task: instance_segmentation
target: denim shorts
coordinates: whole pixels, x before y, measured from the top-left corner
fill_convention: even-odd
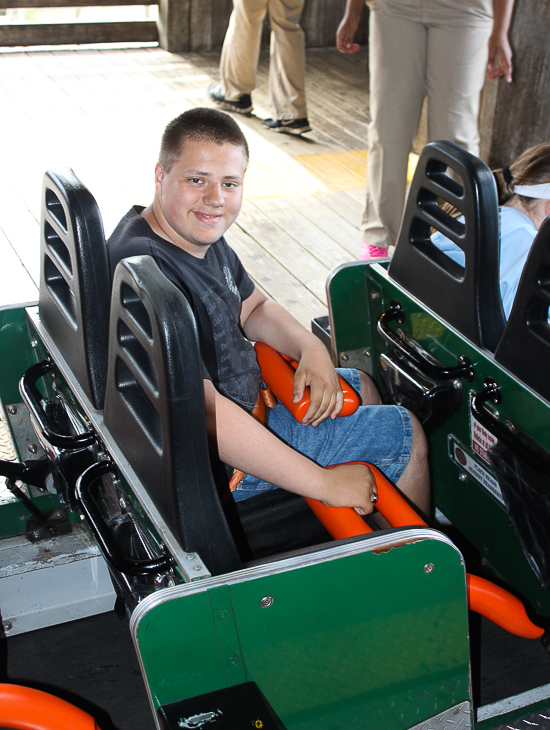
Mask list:
[[[386,405],[378,406],[370,405],[360,406],[354,414],[346,417],[328,418],[317,426],[304,426],[295,419],[283,405],[279,404],[269,410],[268,428],[283,441],[294,449],[322,466],[355,461],[366,461],[378,467],[390,481],[396,483],[403,473],[409,461],[412,443],[412,424],[408,411],[403,407]],[[247,474],[233,492],[234,500],[239,501],[276,488],[274,485]],[[337,369],[338,373],[359,393],[360,389],[360,375],[356,369]]]

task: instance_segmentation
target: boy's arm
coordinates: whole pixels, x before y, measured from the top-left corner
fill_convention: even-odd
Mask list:
[[[204,380],[207,423],[211,447],[216,448],[219,458],[225,463],[288,491],[318,500],[329,506],[345,506],[355,508],[359,514],[369,514],[373,508],[371,498],[376,492],[374,477],[369,469],[362,465],[342,465],[329,470],[324,469],[286,445],[241,408],[217,392],[210,380]]]
[[[242,303],[240,323],[246,337],[252,341],[264,342],[298,362],[294,383],[293,401],[298,402],[303,398],[305,386],[310,386],[311,404],[303,419],[303,425],[316,425],[328,417],[335,418],[343,408],[343,396],[339,381],[329,355],[324,345],[316,336],[309,332],[282,307],[255,288],[252,294]]]

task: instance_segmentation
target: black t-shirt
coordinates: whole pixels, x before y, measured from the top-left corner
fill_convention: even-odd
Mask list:
[[[109,239],[109,255],[112,274],[120,260],[137,255],[152,255],[160,269],[187,297],[195,316],[196,320],[205,375],[211,380],[218,391],[248,411],[255,405],[259,393],[260,372],[253,346],[244,336],[239,327],[240,304],[252,294],[254,285],[234,251],[230,248],[223,237],[209,248],[204,259],[197,258],[157,235],[141,215],[142,207],[134,206],[122,219]]]

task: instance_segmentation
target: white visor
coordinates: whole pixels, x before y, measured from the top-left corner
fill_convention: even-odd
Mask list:
[[[512,191],[516,194],[531,198],[550,200],[550,183],[548,184],[522,185],[515,185]]]

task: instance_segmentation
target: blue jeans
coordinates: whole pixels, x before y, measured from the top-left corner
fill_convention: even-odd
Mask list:
[[[394,483],[400,478],[409,461],[412,443],[412,423],[407,410],[398,406],[361,406],[350,416],[333,419],[328,418],[316,427],[304,426],[293,417],[283,405],[279,404],[272,409],[268,409],[268,428],[283,441],[295,450],[322,466],[354,461],[364,461],[374,464]],[[247,474],[233,492],[234,500],[239,501],[276,488],[276,486]],[[347,369],[338,369],[338,373],[359,393],[360,389],[360,377],[357,370]]]

